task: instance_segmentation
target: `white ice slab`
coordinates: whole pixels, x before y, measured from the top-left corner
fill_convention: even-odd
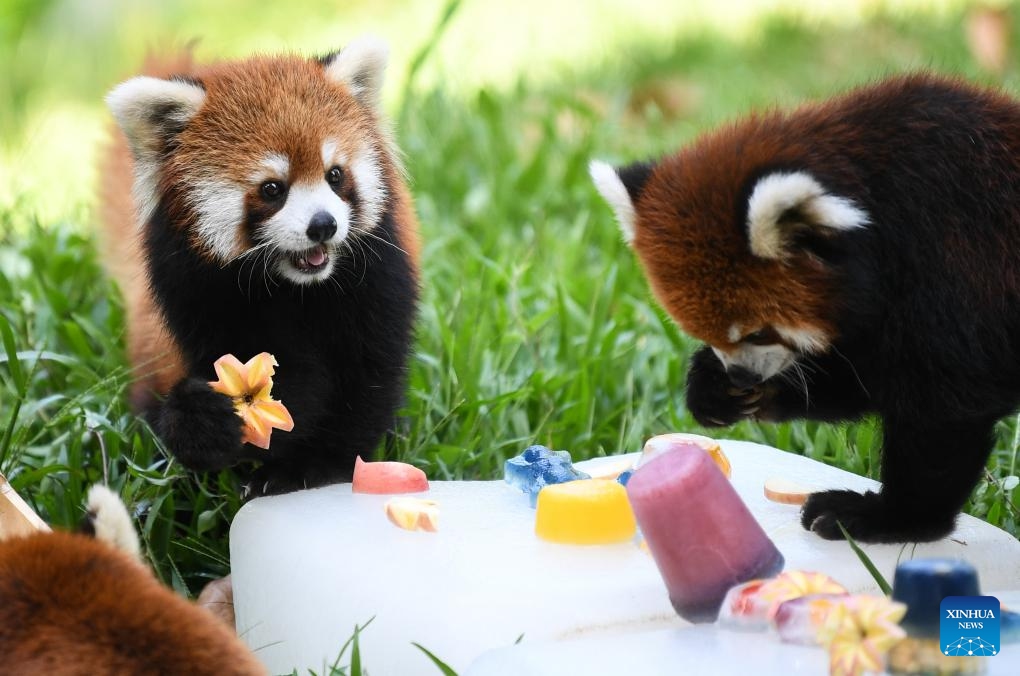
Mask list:
[[[352,495],[349,484],[254,500],[238,513],[231,530],[231,557],[238,632],[273,673],[318,670],[333,660],[355,626],[376,618],[361,637],[362,658],[374,674],[435,674],[435,668],[410,642],[419,642],[460,672],[486,650],[512,645],[523,634],[527,643],[589,637],[596,640],[639,631],[674,630],[688,626],[674,615],[652,558],[631,544],[589,547],[552,545],[533,536],[534,513],[523,494],[500,481],[483,482],[433,482],[429,497],[441,502],[440,533],[406,532],[393,527],[383,515],[384,496]],[[765,479],[777,475],[817,488],[873,488],[875,482],[799,456],[748,442],[721,441],[733,464],[733,484],[786,558],[787,568],[818,570],[834,576],[853,591],[876,591],[874,583],[845,543],[823,541],[800,528],[797,508],[766,501],[761,490]],[[978,568],[983,589],[1013,589],[1020,578],[1020,543],[1011,535],[965,515],[950,539],[923,546],[874,545],[865,548],[883,573],[890,578],[897,561],[915,556],[964,557]]]
[[[634,674],[642,676],[675,676],[679,674],[711,674],[715,676],[816,676],[828,673],[828,655],[823,648],[783,644],[772,634],[727,631],[712,625],[697,626],[602,636],[565,641],[523,642],[519,645],[490,651],[478,658],[461,676],[540,676]],[[1020,673],[1020,644],[1010,644],[1002,647],[1000,654],[986,660],[987,676],[1015,676]],[[1002,602],[1018,608],[1019,592],[996,595]]]

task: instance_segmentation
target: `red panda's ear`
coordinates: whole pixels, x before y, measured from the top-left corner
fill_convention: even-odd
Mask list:
[[[794,243],[797,237],[808,232],[830,234],[866,226],[869,221],[868,214],[848,198],[830,193],[809,173],[799,172],[777,172],[765,175],[756,182],[749,198],[747,208],[747,231],[751,252],[758,257],[775,260],[785,260],[793,254]]]
[[[327,76],[333,81],[346,86],[355,98],[365,105],[373,109],[378,106],[384,73],[389,57],[389,48],[383,40],[373,36],[363,36],[350,43],[340,51],[321,60]]]
[[[100,484],[92,485],[88,493],[86,507],[86,516],[82,529],[99,540],[105,541],[120,550],[124,551],[139,561],[142,561],[139,539],[132,520],[121,498],[107,487]]]
[[[636,216],[634,205],[649,177],[653,168],[652,163],[640,162],[616,169],[604,162],[595,160],[590,163],[589,172],[598,191],[612,208],[617,218],[624,239],[628,244],[632,243],[635,234]]]
[[[181,131],[204,103],[206,95],[204,88],[197,81],[180,78],[166,79],[144,76],[139,76],[126,81],[114,88],[106,97],[107,105],[127,138],[136,160],[142,163],[154,161],[164,149],[168,141]]]

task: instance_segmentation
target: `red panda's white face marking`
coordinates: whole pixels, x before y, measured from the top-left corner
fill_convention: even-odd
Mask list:
[[[229,261],[244,251],[244,246],[238,227],[244,212],[245,190],[232,182],[210,178],[195,180],[184,198],[197,215],[195,226],[198,238],[202,241],[210,253],[224,261]]]
[[[205,259],[224,265],[259,257],[266,265],[255,266],[297,285],[327,280],[345,251],[353,251],[345,239],[369,233],[379,225],[390,198],[388,180],[398,180],[397,162],[378,110],[379,90],[387,57],[386,45],[371,38],[352,42],[342,52],[316,60],[294,56],[262,57],[200,68],[182,79],[137,78],[117,87],[107,99],[132,148],[136,164],[139,213],[144,223],[162,206],[170,226],[186,232],[188,245]]]
[[[287,192],[285,205],[272,216],[256,228],[256,240],[270,244],[276,259],[275,267],[277,272],[286,279],[298,284],[320,281],[328,277],[332,271],[337,243],[343,241],[348,234],[351,212],[350,206],[336,194],[325,180],[309,184],[294,184]]]

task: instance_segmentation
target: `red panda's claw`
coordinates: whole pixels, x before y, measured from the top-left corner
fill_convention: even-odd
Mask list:
[[[763,397],[764,393],[761,389],[755,389],[748,395],[744,397],[744,403],[749,405],[757,403]]]

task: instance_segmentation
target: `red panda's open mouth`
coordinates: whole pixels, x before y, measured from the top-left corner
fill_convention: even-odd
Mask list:
[[[320,244],[310,249],[300,252],[293,252],[289,254],[290,261],[299,272],[310,274],[314,274],[324,269],[329,264],[329,254],[326,247]]]

